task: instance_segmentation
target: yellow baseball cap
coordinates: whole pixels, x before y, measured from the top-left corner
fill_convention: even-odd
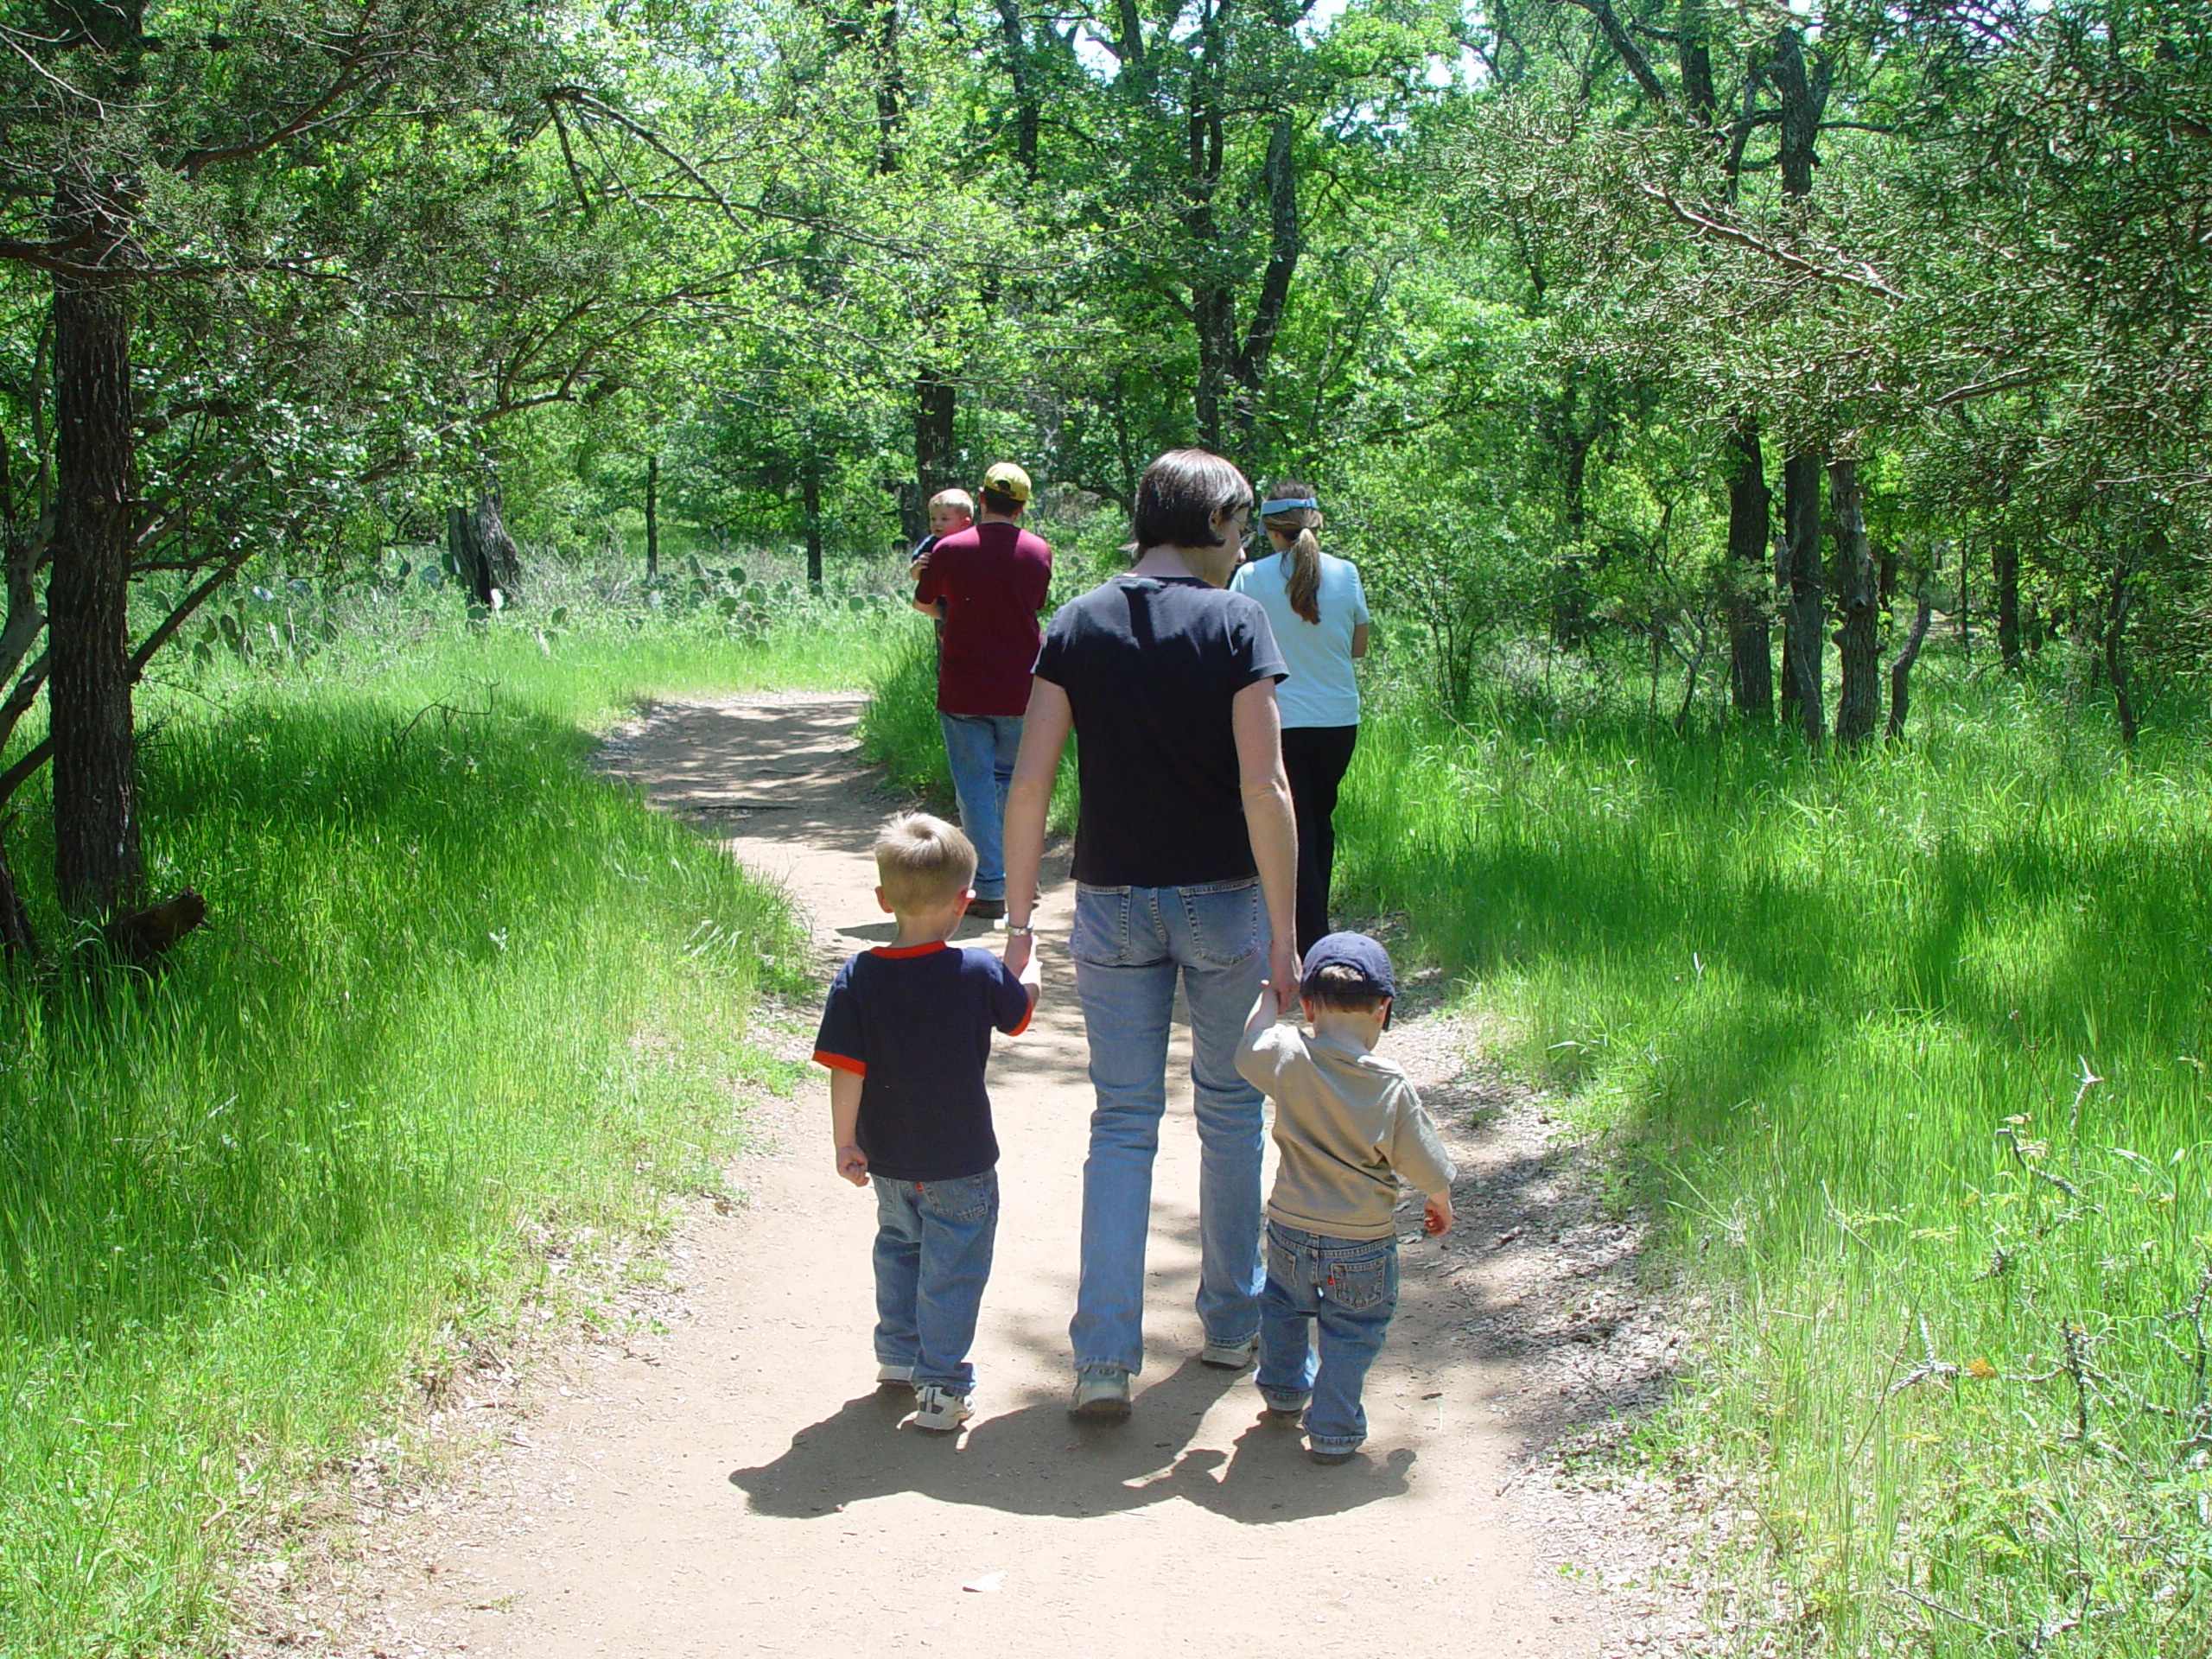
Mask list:
[[[992,464],[983,476],[982,487],[1010,497],[1018,502],[1028,502],[1033,489],[1029,476],[1022,468],[1010,462],[1001,461]]]

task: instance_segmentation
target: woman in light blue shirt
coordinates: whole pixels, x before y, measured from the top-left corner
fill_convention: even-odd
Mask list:
[[[1281,749],[1293,799],[1298,834],[1297,936],[1301,956],[1330,931],[1328,907],[1334,844],[1332,817],[1339,787],[1358,736],[1359,702],[1352,664],[1369,649],[1370,616],[1357,569],[1346,560],[1321,553],[1316,535],[1323,522],[1312,486],[1286,480],[1261,505],[1262,521],[1275,551],[1236,570],[1230,588],[1258,601],[1267,612],[1289,675],[1276,690],[1282,726]]]

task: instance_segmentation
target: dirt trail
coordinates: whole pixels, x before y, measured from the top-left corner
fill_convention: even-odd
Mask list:
[[[1046,997],[1030,1033],[999,1043],[992,1077],[1002,1146],[1002,1226],[978,1343],[978,1419],[957,1441],[901,1427],[901,1404],[871,1388],[870,1201],[832,1174],[823,1089],[760,1108],[763,1147],[736,1172],[745,1205],[688,1227],[672,1254],[679,1285],[664,1335],[580,1349],[529,1385],[510,1446],[403,1521],[380,1521],[326,1638],[362,1654],[868,1656],[925,1649],[1064,1656],[1362,1654],[1385,1649],[1580,1659],[1650,1643],[1649,1608],[1563,1576],[1554,1522],[1513,1484],[1541,1402],[1571,1392],[1499,1334],[1525,1300],[1530,1265],[1511,1249],[1515,1214],[1557,1193],[1542,1141],[1459,1128],[1465,1224],[1452,1241],[1407,1244],[1402,1308],[1369,1384],[1370,1448],[1347,1467],[1314,1468],[1293,1435],[1258,1427],[1250,1380],[1198,1366],[1194,1315],[1196,1155],[1186,1085],[1173,1088],[1155,1189],[1146,1366],[1128,1425],[1078,1427],[1064,1413],[1082,1161],[1091,1099],[1065,946],[1071,899],[1062,861],[1040,909]],[[873,901],[869,842],[887,806],[851,755],[855,697],[817,696],[660,707],[610,745],[609,764],[789,889],[813,922],[825,963],[891,934]],[[1414,1019],[1392,1037],[1419,1082],[1446,1086],[1459,1067],[1454,1033]],[[1631,1247],[1588,1217],[1590,1275],[1607,1273]]]

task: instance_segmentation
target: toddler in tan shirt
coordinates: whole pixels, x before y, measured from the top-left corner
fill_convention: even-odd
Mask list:
[[[1347,1463],[1366,1439],[1361,1387],[1386,1335],[1398,1293],[1397,1241],[1393,1217],[1401,1178],[1426,1195],[1425,1230],[1438,1236],[1451,1226],[1453,1166],[1403,1070],[1371,1052],[1387,1022],[1395,986],[1387,951],[1367,935],[1343,931],[1323,938],[1305,957],[1300,1001],[1313,1034],[1274,1020],[1274,994],[1265,989],[1252,1011],[1236,1059],[1241,1074],[1274,1101],[1279,1169],[1268,1202],[1257,1385],[1267,1405],[1262,1421],[1286,1427],[1302,1422],[1313,1462]]]

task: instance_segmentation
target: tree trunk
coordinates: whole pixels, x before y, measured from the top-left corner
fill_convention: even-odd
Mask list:
[[[645,556],[646,572],[649,578],[658,575],[659,567],[658,512],[658,456],[648,455],[645,478],[645,520],[646,543]]]
[[[1998,644],[2004,669],[2016,674],[2024,671],[2020,622],[2018,578],[2019,560],[2018,542],[2008,535],[1999,536],[1993,544],[1992,556],[1996,593]]]
[[[997,0],[1001,34],[1007,55],[1009,73],[1014,97],[1016,159],[1027,180],[1034,183],[1039,171],[1039,103],[1027,48],[1020,0]]]
[[[1783,465],[1788,576],[1785,650],[1786,698],[1808,744],[1817,748],[1823,737],[1822,677],[1823,583],[1821,578],[1821,458],[1810,454],[1790,456]]]
[[[1771,720],[1773,709],[1771,633],[1763,588],[1766,586],[1771,495],[1765,481],[1759,431],[1756,418],[1748,416],[1733,426],[1729,435],[1732,464],[1730,481],[1728,542],[1731,568],[1739,584],[1730,607],[1730,686],[1732,706],[1740,716]]]
[[[1969,543],[1962,537],[1959,549],[1959,581],[1955,615],[1963,657],[1970,663],[1972,653],[1970,573],[1971,561]]]
[[[1802,200],[1809,196],[1818,162],[1817,142],[1827,100],[1832,87],[1833,67],[1823,51],[1815,50],[1808,67],[1802,27],[1793,20],[1778,30],[1767,57],[1765,73],[1779,99],[1779,140],[1777,161],[1782,190],[1789,196]]]
[[[925,505],[931,496],[960,483],[956,435],[957,387],[932,368],[925,367],[918,373],[913,388],[914,451],[916,474]]]
[[[64,908],[79,916],[111,913],[134,894],[140,874],[138,827],[135,810],[132,686],[126,642],[126,612],[136,467],[130,376],[133,305],[128,274],[119,270],[92,276],[57,276],[54,284],[55,439],[55,514],[48,598],[52,671],[48,684],[57,888]],[[56,220],[72,226],[90,219],[112,232],[103,207],[62,194]]]
[[[1929,582],[1923,577],[1917,587],[1915,614],[1910,634],[1890,666],[1890,702],[1885,736],[1891,741],[1899,740],[1904,733],[1910,706],[1910,677],[1929,630],[1934,607]]]
[[[1710,130],[1717,125],[1719,109],[1709,40],[1709,26],[1701,0],[1685,0],[1679,18],[1677,47],[1682,100],[1689,113],[1703,126]]]
[[[2102,660],[2114,697],[2116,715],[2123,746],[2132,748],[2136,743],[2139,728],[2129,685],[2129,666],[2126,657],[2124,641],[2132,597],[2130,581],[2132,562],[2123,561],[2112,577],[2102,629]]]
[[[1224,404],[1233,396],[1231,380],[1237,348],[1233,289],[1216,268],[1224,257],[1214,209],[1225,157],[1225,120],[1220,107],[1223,92],[1217,80],[1220,43],[1211,24],[1201,32],[1205,55],[1191,86],[1191,111],[1185,120],[1186,164],[1181,217],[1189,258],[1196,272],[1191,282],[1191,303],[1197,352],[1194,412],[1198,444],[1218,454],[1224,449]]]
[[[1836,601],[1841,621],[1834,637],[1839,650],[1841,674],[1834,738],[1840,747],[1855,747],[1873,736],[1879,709],[1877,573],[1865,524],[1863,494],[1854,460],[1839,459],[1829,463],[1830,499],[1838,550]]]
[[[494,489],[480,490],[476,508],[452,507],[448,512],[448,545],[461,582],[466,584],[475,604],[493,607],[495,592],[502,606],[516,595],[519,584],[518,551],[504,523],[499,497]]]
[[[817,590],[823,582],[823,550],[822,526],[819,459],[810,450],[802,470],[801,483],[808,582]]]
[[[1786,725],[1798,723],[1796,657],[1791,631],[1789,626],[1789,614],[1791,556],[1785,515],[1784,527],[1774,535],[1770,557],[1773,602],[1782,626],[1782,656],[1777,689],[1777,701],[1783,722]]]
[[[878,147],[876,170],[886,175],[899,169],[906,113],[906,92],[899,50],[900,15],[899,0],[880,0],[875,50]]]
[[[21,897],[5,844],[5,837],[16,815],[12,811],[0,817],[0,952],[10,966],[20,961],[35,962],[39,959],[40,950],[28,907]]]
[[[1294,123],[1287,112],[1272,121],[1263,169],[1269,213],[1269,256],[1244,339],[1231,364],[1236,385],[1232,399],[1232,430],[1238,459],[1249,466],[1251,438],[1262,403],[1265,373],[1286,308],[1294,272],[1303,248],[1297,200]]]

